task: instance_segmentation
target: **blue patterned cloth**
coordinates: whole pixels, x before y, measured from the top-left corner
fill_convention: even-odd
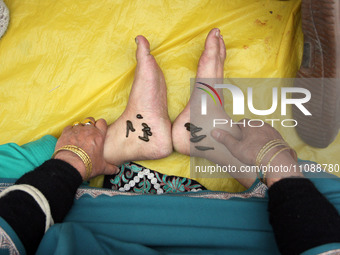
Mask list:
[[[120,171],[118,174],[110,176],[105,176],[104,181],[103,188],[107,188],[124,192],[147,193],[153,194],[174,193],[206,190],[206,188],[196,181],[194,180],[182,177],[165,175],[153,170],[151,170],[140,165],[135,163],[127,163],[120,166]]]

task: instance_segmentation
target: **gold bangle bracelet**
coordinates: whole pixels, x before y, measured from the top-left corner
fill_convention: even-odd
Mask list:
[[[276,152],[270,159],[267,164],[267,171],[263,174],[262,179],[262,181],[265,185],[266,183],[266,175],[268,171],[270,164],[275,158],[277,155],[286,150],[290,150],[291,148],[287,146],[283,148]]]
[[[274,144],[280,143],[281,141],[281,139],[274,139],[276,140],[272,140],[265,144],[258,153],[256,159],[256,165],[259,166],[261,162],[261,161],[264,156],[269,150],[270,147]]]
[[[88,180],[90,178],[92,171],[92,162],[90,158],[86,152],[82,149],[76,146],[72,145],[65,145],[57,150],[53,153],[52,158],[54,158],[57,153],[64,150],[73,152],[75,154],[82,160],[85,166],[86,171],[86,175],[84,180]]]
[[[255,164],[256,166],[260,166],[261,162],[267,153],[274,148],[280,146],[287,146],[287,144],[284,140],[280,139],[275,139],[270,141],[262,147],[260,151],[259,151],[257,155]]]
[[[273,144],[265,151],[263,153],[260,158],[259,158],[257,163],[259,167],[261,164],[261,163],[267,154],[273,149],[280,146],[288,146],[286,145],[288,144],[279,142],[274,144]]]
[[[283,148],[276,152],[270,159],[267,164],[267,166],[268,168],[270,164],[277,155],[283,151],[288,150],[292,149],[291,148],[287,146]]]
[[[282,140],[280,139],[273,139],[275,140],[271,140],[264,145],[258,153],[259,156],[267,147],[268,147],[273,143],[280,141]]]

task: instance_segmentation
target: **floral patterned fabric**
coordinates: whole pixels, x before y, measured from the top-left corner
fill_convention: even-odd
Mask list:
[[[103,188],[107,188],[115,190],[138,193],[149,193],[153,194],[174,193],[193,191],[207,190],[206,188],[196,181],[187,178],[162,174],[153,170],[148,169],[138,164],[134,163],[128,163],[121,165],[119,174],[113,175],[105,176],[104,181]]]

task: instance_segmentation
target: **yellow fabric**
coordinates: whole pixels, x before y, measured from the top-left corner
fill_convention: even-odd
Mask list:
[[[134,37],[141,33],[150,40],[152,51],[164,73],[167,82],[169,114],[172,122],[186,105],[190,95],[190,78],[195,77],[198,60],[204,46],[204,39],[211,28],[219,27],[224,38],[228,54],[224,73],[228,77],[294,77],[298,69],[302,54],[303,38],[300,26],[300,1],[240,0],[223,0],[149,1],[103,0],[99,1],[83,0],[5,0],[11,14],[9,29],[0,42],[0,99],[1,103],[0,134],[0,143],[15,142],[21,144],[35,140],[46,134],[50,134],[58,137],[65,126],[89,116],[104,118],[111,123],[120,116],[126,105],[136,66]],[[185,176],[189,176],[189,157],[174,153],[166,159],[140,162],[146,166],[167,174]],[[300,157],[321,162],[331,162],[336,160],[336,155],[329,153],[336,145],[324,150],[319,150],[308,147],[299,140],[294,129],[288,132],[280,130],[291,145],[297,149]],[[234,179],[203,179],[199,181],[209,189],[217,190],[238,191],[243,189]]]

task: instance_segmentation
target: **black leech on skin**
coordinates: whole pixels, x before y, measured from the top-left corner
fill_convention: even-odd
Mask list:
[[[127,138],[129,134],[129,130],[132,130],[130,131],[135,132],[135,130],[131,121],[129,120],[126,121],[127,125],[126,136]]]
[[[187,123],[183,126],[185,126],[188,132],[189,130],[191,134],[191,136],[195,137],[196,135],[195,133],[199,132],[203,129],[200,127],[198,127],[193,124],[189,123]]]
[[[190,124],[190,129],[191,133],[196,133],[202,131],[202,128],[200,127],[195,126],[194,124]]]
[[[140,139],[146,142],[150,141],[149,140],[149,136],[152,136],[151,128],[145,123],[142,123],[143,128],[142,131],[144,132],[144,136],[143,137],[139,136],[137,137]]]
[[[146,142],[149,142],[149,139],[146,137],[144,137],[138,136],[138,138]]]
[[[137,114],[136,117],[136,118],[141,119],[143,119],[143,116],[141,114]]]
[[[203,129],[200,127],[198,127],[193,124],[192,124],[188,122],[187,124],[186,122],[184,126],[186,127],[187,131],[190,131],[191,139],[190,137],[190,142],[195,143],[197,143],[201,141],[208,136],[204,135],[197,136],[196,133],[201,131]],[[214,147],[199,146],[195,146],[196,149],[201,151],[214,150]]]
[[[198,136],[195,135],[194,137],[190,138],[190,141],[194,143],[200,142],[202,140],[208,136],[204,135]]]
[[[213,147],[199,146],[195,146],[196,149],[201,151],[214,150],[214,148]]]

